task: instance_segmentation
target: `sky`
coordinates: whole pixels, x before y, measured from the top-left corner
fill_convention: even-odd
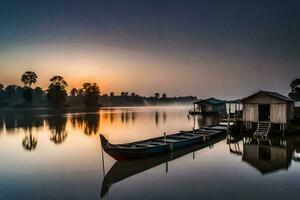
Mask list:
[[[288,95],[290,82],[300,76],[300,1],[296,0],[242,0],[218,0],[196,1],[158,0],[81,0],[22,1],[8,0],[0,0],[0,82],[4,84],[22,84],[20,78],[23,72],[30,70],[36,72],[39,78],[36,85],[47,89],[50,78],[55,75],[62,75],[69,84],[69,90],[73,87],[79,87],[85,82],[98,82],[102,93],[127,91],[145,95],[152,95],[156,92],[165,92],[169,96],[194,95],[200,97],[237,98],[246,96],[258,90],[271,90]]]

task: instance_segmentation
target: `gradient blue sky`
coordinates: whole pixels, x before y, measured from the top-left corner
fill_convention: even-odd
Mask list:
[[[221,98],[233,98],[243,96],[260,89],[273,90],[287,94],[289,90],[289,83],[295,78],[300,76],[300,1],[267,0],[253,1],[212,0],[208,1],[127,0],[115,0],[105,1],[97,0],[79,1],[73,0],[27,1],[1,0],[0,5],[0,79],[3,84],[20,83],[20,75],[26,70],[33,70],[40,76],[37,84],[46,89],[50,77],[57,74],[64,76],[71,87],[78,86],[87,81],[98,82],[103,92],[133,91],[142,95],[150,95],[157,91],[166,93],[170,95],[188,95],[192,94],[201,97],[213,96]]]

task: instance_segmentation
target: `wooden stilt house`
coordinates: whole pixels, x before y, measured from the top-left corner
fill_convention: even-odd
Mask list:
[[[275,92],[265,91],[259,91],[247,97],[242,100],[243,108],[243,120],[247,128],[252,128],[252,124],[254,123],[258,124],[258,132],[263,134],[269,131],[271,124],[278,124],[281,130],[285,130],[288,123],[293,119],[294,113],[294,100],[290,98]]]

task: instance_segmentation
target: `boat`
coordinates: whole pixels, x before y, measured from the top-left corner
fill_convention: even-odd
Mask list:
[[[164,135],[164,136],[130,143],[122,144],[112,144],[106,139],[104,135],[100,134],[101,142],[102,147],[105,152],[117,160],[130,159],[134,159],[152,156],[157,154],[171,152],[177,149],[189,146],[191,145],[205,143],[210,139],[215,137],[226,133],[226,127],[221,128],[221,126],[219,126],[214,129],[214,127],[206,127],[190,131],[180,131],[179,133],[168,135]]]
[[[108,192],[111,186],[121,181],[150,169],[165,163],[170,162],[190,153],[200,150],[217,143],[225,139],[227,135],[223,134],[217,136],[210,140],[204,143],[198,144],[193,145],[170,152],[163,154],[158,154],[151,157],[147,157],[136,160],[119,160],[113,165],[105,176],[102,183],[101,192],[101,197],[104,197]],[[166,173],[168,172],[168,166],[166,163]]]

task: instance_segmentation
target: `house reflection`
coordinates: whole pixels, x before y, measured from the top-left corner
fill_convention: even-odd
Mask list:
[[[242,156],[242,161],[247,163],[251,166],[257,170],[263,175],[276,172],[280,170],[288,170],[291,165],[292,160],[296,162],[300,161],[300,154],[298,153],[300,148],[300,137],[292,136],[290,137],[265,138],[249,137],[244,137],[240,140],[236,140],[232,139],[228,140],[227,139],[230,152],[231,153]],[[240,147],[240,143],[242,140],[242,150]]]
[[[287,170],[290,166],[292,159],[294,150],[292,145],[291,140],[281,139],[261,139],[247,138],[243,145],[243,153],[242,160],[258,170],[262,174],[266,174],[278,171],[279,170]]]

